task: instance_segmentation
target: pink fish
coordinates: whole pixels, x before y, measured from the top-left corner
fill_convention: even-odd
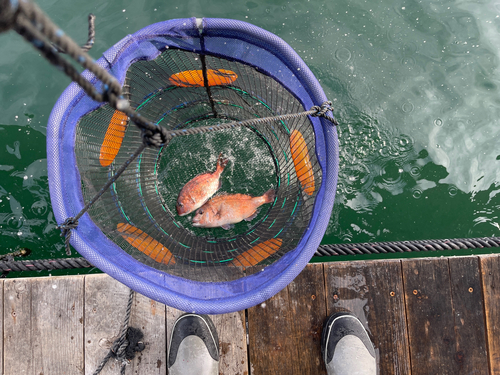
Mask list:
[[[257,215],[257,209],[264,204],[273,202],[275,197],[275,191],[270,188],[264,195],[257,197],[253,197],[249,195],[239,194],[228,195],[224,194],[219,195],[212,198],[196,211],[195,215],[192,220],[192,225],[196,227],[210,228],[221,227],[227,230],[231,228],[237,223],[243,220],[250,221],[254,219]]]
[[[202,206],[221,186],[220,176],[228,162],[228,159],[224,159],[221,152],[218,158],[215,172],[208,172],[198,175],[188,182],[182,189],[179,194],[176,207],[178,215],[183,216],[189,214]]]

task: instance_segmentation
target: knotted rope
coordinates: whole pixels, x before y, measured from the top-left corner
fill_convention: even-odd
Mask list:
[[[115,358],[115,360],[121,362],[121,374],[124,375],[126,366],[134,358],[135,353],[144,350],[145,346],[142,340],[143,336],[142,332],[138,329],[128,326],[130,318],[132,305],[133,303],[134,291],[130,288],[129,298],[126,310],[124,321],[121,328],[119,336],[115,341],[107,354],[93,373],[93,375],[98,375],[102,370],[109,360],[111,358]]]

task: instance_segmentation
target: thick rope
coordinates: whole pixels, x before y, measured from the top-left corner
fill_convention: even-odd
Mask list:
[[[89,268],[94,266],[84,258],[80,257],[78,258],[54,259],[30,260],[13,261],[9,260],[5,261],[0,261],[0,269],[1,273],[28,271],[35,271],[63,269]]]
[[[359,255],[366,254],[383,254],[409,252],[450,250],[467,249],[492,248],[500,247],[500,237],[484,237],[480,238],[460,239],[417,240],[411,241],[378,242],[372,243],[346,244],[320,245],[314,256],[320,257],[325,256]]]
[[[410,252],[435,251],[469,249],[500,248],[500,237],[481,237],[483,238],[427,240],[403,241],[345,244],[320,245],[313,256],[320,257],[340,256],[351,255],[382,254]],[[35,271],[61,269],[88,268],[95,267],[85,259],[86,258],[74,258],[38,260],[6,261],[0,261],[0,272],[6,272]]]
[[[93,373],[93,375],[98,375],[102,370],[110,358],[114,358],[121,363],[121,375],[125,374],[126,365],[129,364],[136,352],[142,351],[145,347],[143,343],[135,339],[138,337],[142,340],[142,332],[136,328],[129,327],[129,323],[133,301],[134,291],[130,289],[129,297],[124,320],[118,337],[115,341],[107,354]],[[133,346],[133,348],[129,348],[129,346]],[[135,335],[134,339],[131,338]]]

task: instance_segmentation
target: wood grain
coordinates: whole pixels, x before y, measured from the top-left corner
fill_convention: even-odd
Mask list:
[[[452,257],[448,258],[451,283],[452,300],[454,317],[455,335],[456,346],[455,347],[455,356],[454,360],[459,363],[459,371],[457,374],[488,374],[488,365],[486,343],[486,334],[484,310],[482,298],[483,297],[481,281],[479,269],[479,261],[478,257]]]
[[[342,311],[348,311],[355,315],[364,325],[371,337],[377,354],[377,361],[380,374],[397,374],[406,375],[410,373],[410,363],[409,359],[403,284],[400,260],[377,260],[371,261],[336,262],[325,264],[326,293],[327,297],[328,315]]]
[[[54,277],[30,279],[9,279],[4,282],[5,304],[4,325],[5,338],[4,357],[5,365],[4,374],[19,374],[23,373],[64,375],[69,374],[83,374],[84,365],[83,346],[83,277],[77,276],[69,277]]]
[[[273,297],[260,305],[248,309],[249,339],[250,358],[252,374],[327,374],[321,355],[320,347],[322,326],[326,315],[326,310],[323,268],[323,264],[309,264],[296,279],[283,290]]]
[[[490,369],[490,373],[495,375],[500,374],[500,286],[500,256],[496,254],[495,254],[480,257],[480,262],[482,281],[483,294],[485,310],[485,316]]]
[[[146,346],[143,352],[137,353],[135,358],[130,364],[128,370],[130,374],[138,374],[159,375],[166,374],[166,306],[160,303],[138,293],[135,293],[129,326],[138,328],[143,332],[144,336],[143,340]]]
[[[483,310],[481,302],[480,283],[478,272],[477,260],[466,257],[457,258],[436,258],[404,260],[403,265],[412,366],[412,374],[487,374]]]
[[[220,353],[219,372],[222,375],[248,375],[247,346],[245,320],[245,311],[216,315],[209,315],[215,325],[219,339],[219,349]],[[168,344],[170,341],[172,328],[175,322],[184,312],[167,306],[167,330]]]
[[[109,351],[109,347],[119,334],[124,320],[129,296],[129,288],[106,275],[87,275],[85,281],[85,373],[91,375]],[[165,345],[165,306],[152,301],[145,297],[135,293],[129,326],[142,329],[144,336],[144,342],[148,344],[142,352],[137,354],[132,362],[126,369],[126,374],[166,374]],[[100,375],[115,375],[120,372],[121,364],[111,358],[103,369]]]

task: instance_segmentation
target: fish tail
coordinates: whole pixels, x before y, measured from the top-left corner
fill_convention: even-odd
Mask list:
[[[264,204],[267,203],[271,203],[274,201],[276,194],[275,190],[274,189],[270,189],[262,196],[264,199]]]
[[[224,158],[222,153],[220,153],[218,159],[217,164],[217,168],[216,172],[222,173],[223,170],[228,163],[229,159],[225,158]]]

